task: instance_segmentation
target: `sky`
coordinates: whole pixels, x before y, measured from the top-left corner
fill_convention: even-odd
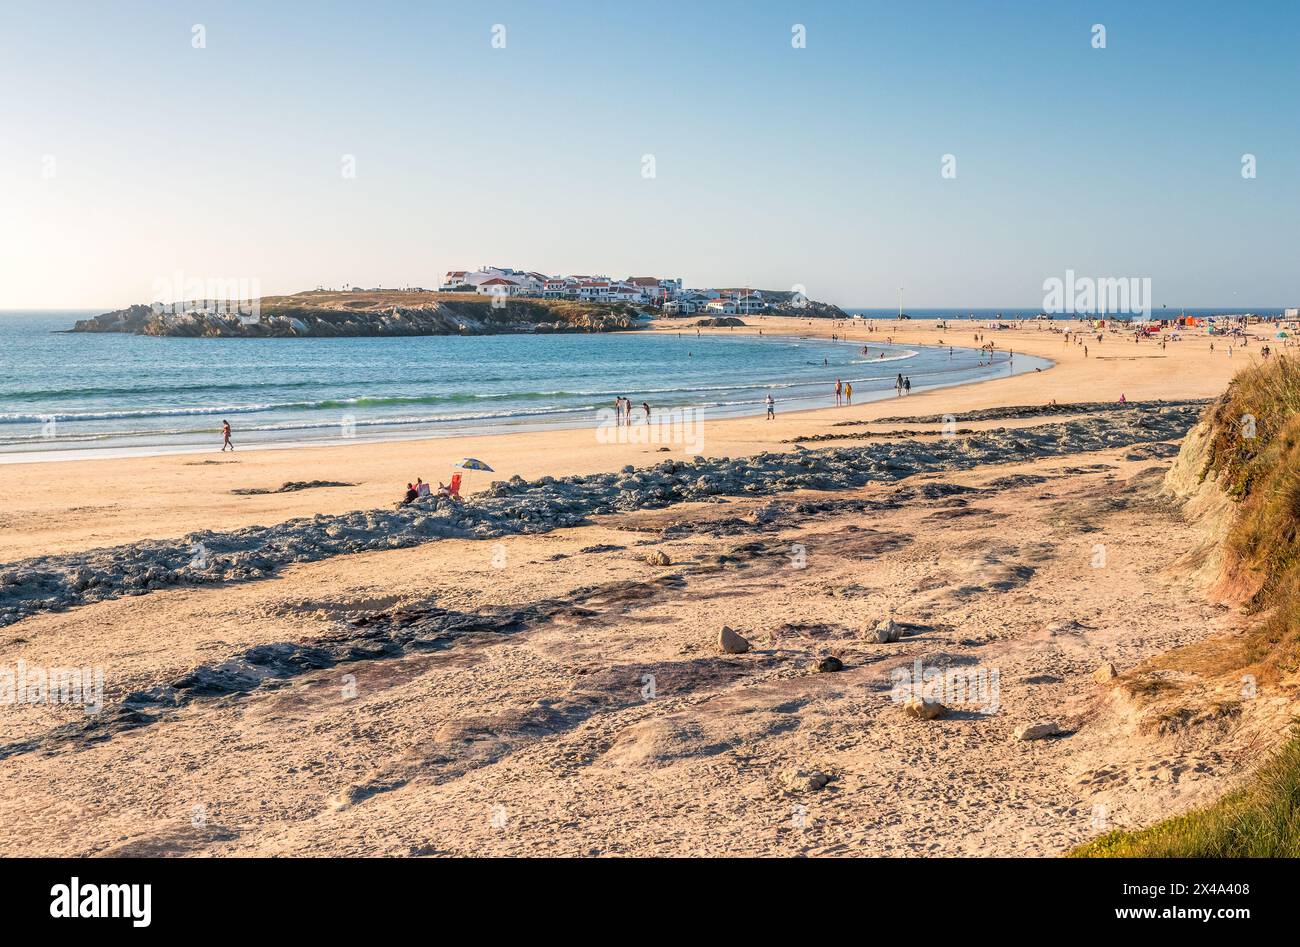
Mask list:
[[[437,286],[444,271],[493,264],[545,272],[682,277],[688,286],[804,287],[810,297],[852,307],[907,305],[919,307],[1039,307],[1049,278],[1150,278],[1155,306],[1300,306],[1300,3],[1098,2],[778,2],[711,0],[645,3],[515,2],[96,2],[0,0],[0,309],[116,307],[153,300],[161,283],[241,279],[268,295],[327,286]],[[1243,176],[1243,155],[1254,155],[1254,177]]]

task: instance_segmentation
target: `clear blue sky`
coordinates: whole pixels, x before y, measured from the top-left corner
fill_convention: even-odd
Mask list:
[[[250,278],[267,294],[331,284],[435,285],[442,271],[491,263],[556,272],[681,276],[691,285],[806,286],[810,296],[850,306],[893,306],[901,284],[911,306],[1039,306],[1049,276],[1151,277],[1156,305],[1300,305],[1300,2],[768,2],[544,3],[324,2],[2,2],[0,14],[0,307],[111,307],[149,299],[158,278]],[[1242,179],[1242,154],[1256,155],[1258,178]],[[791,48],[792,24],[806,26],[807,48]],[[956,156],[956,179],[940,177],[942,155]],[[1092,24],[1106,25],[1106,49],[1092,48]],[[206,27],[206,49],[192,48],[192,25]],[[493,24],[505,25],[505,49],[491,47]],[[655,155],[655,178],[642,177],[642,155]],[[343,155],[355,155],[356,178],[342,177]]]

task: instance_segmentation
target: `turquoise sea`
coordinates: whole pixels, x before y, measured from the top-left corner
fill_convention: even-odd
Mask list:
[[[835,379],[853,382],[856,401],[893,396],[897,373],[911,377],[914,391],[1044,368],[1050,363],[1023,355],[983,365],[977,350],[883,345],[884,323],[863,355],[864,330],[847,329],[852,343],[723,333],[698,337],[695,330],[587,335],[252,340],[157,338],[122,335],[70,334],[62,331],[94,311],[0,312],[0,460],[34,459],[33,455],[85,450],[146,453],[212,449],[223,418],[230,421],[238,446],[292,446],[336,441],[341,435],[370,440],[493,432],[550,426],[581,427],[596,424],[596,412],[622,395],[657,410],[690,406],[710,417],[762,413],[764,397],[771,391],[780,412],[832,404]]]

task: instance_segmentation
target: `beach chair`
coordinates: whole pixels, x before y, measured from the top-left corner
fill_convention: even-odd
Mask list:
[[[448,489],[450,496],[456,499],[460,499],[460,489],[462,481],[462,474],[457,473],[452,476]]]

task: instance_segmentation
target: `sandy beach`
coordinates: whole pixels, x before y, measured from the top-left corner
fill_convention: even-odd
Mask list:
[[[212,453],[0,465],[0,488],[9,499],[0,517],[0,562],[153,538],[179,536],[198,529],[227,529],[291,518],[378,507],[399,499],[408,480],[449,480],[452,463],[464,456],[482,457],[497,473],[469,477],[467,490],[483,489],[492,479],[580,474],[660,461],[655,446],[600,443],[591,428],[377,443],[339,442],[339,446],[219,453],[220,436],[214,436]],[[964,412],[999,406],[1096,401],[1201,398],[1217,395],[1251,354],[1249,348],[1229,358],[1222,344],[1212,353],[1208,336],[1193,333],[1166,348],[1117,334],[1088,349],[1063,343],[1063,333],[1080,325],[1063,322],[1025,324],[1020,329],[984,332],[1000,348],[1054,360],[1051,371],[914,393],[905,399],[889,399],[836,408],[832,390],[827,391],[827,409],[786,413],[778,402],[775,421],[767,422],[760,416],[706,420],[702,455],[742,457],[764,450],[787,449],[792,439],[837,432],[836,423],[901,415],[952,414],[965,427],[987,427],[988,423],[960,421]],[[746,329],[703,329],[704,334],[735,335],[760,332],[825,338],[835,334],[866,344],[891,338],[898,344],[980,346],[972,337],[979,328],[956,324],[938,331],[932,321],[880,322],[874,334],[851,322],[841,329],[824,320],[754,319]],[[268,495],[234,495],[236,489],[277,489],[284,483],[318,480],[353,485]],[[653,331],[695,333],[678,322],[660,320]]]
[[[0,801],[0,852],[67,854],[967,854],[1055,855],[1114,826],[1139,826],[1218,796],[1282,733],[1290,692],[1274,691],[1228,720],[1210,712],[1231,684],[1174,657],[1232,635],[1242,618],[1209,602],[1177,561],[1197,538],[1161,486],[1194,407],[1158,415],[1150,434],[1117,435],[1103,449],[1075,450],[1109,423],[1103,413],[963,418],[984,409],[1092,402],[1174,402],[1214,397],[1258,351],[1258,343],[1229,355],[1196,330],[1165,346],[1119,333],[1066,345],[1061,322],[1000,331],[916,321],[846,324],[758,318],[744,331],[972,347],[980,330],[999,348],[1052,359],[1049,371],[860,404],[776,415],[707,421],[701,455],[716,459],[909,441],[898,460],[916,465],[852,489],[763,491],[598,515],[575,525],[489,539],[449,538],[345,555],[301,556],[251,581],[147,589],[62,611],[40,610],[0,630],[0,665],[104,668],[104,715],[89,727],[80,708],[16,704],[0,712],[0,766],[11,789]],[[595,475],[689,459],[680,448],[601,443],[592,429],[255,451],[0,465],[0,563],[322,516],[321,529],[354,512],[391,507],[409,479],[446,480],[453,460],[480,456],[497,471],[468,481],[471,495],[497,480]],[[997,698],[930,722],[905,717],[892,694],[898,671],[920,666],[997,672]],[[902,420],[949,414],[970,444],[995,443],[994,462],[954,465],[942,459],[938,423]],[[1020,741],[1017,727],[1051,720],[1063,738]],[[251,495],[231,492],[308,481],[349,484]],[[750,641],[747,653],[718,653],[723,625]],[[1176,702],[1143,685],[1155,674],[1179,680]],[[902,637],[879,643],[871,629],[892,619]],[[1182,727],[1188,707],[1206,726]],[[843,671],[816,673],[833,656]],[[1109,661],[1119,677],[1093,677]]]

